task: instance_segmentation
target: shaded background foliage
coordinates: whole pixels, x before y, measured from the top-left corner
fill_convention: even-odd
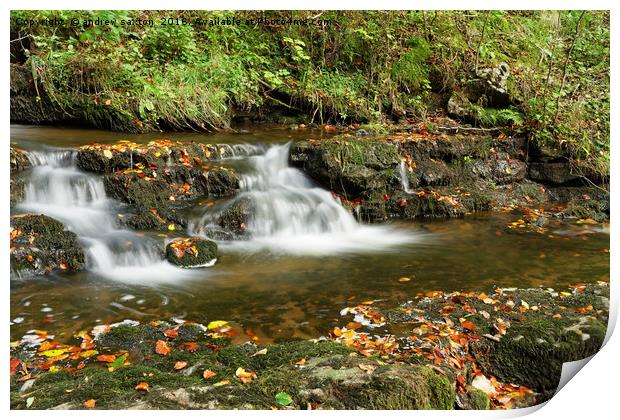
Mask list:
[[[508,62],[511,72],[508,88],[515,105],[505,109],[479,107],[476,124],[484,126],[509,126],[527,132],[533,141],[568,151],[577,163],[604,175],[609,173],[609,12],[600,11],[191,11],[12,11],[11,62],[29,66],[40,90],[68,115],[97,127],[126,131],[162,129],[207,129],[228,127],[235,116],[272,114],[273,109],[300,122],[380,124],[414,119],[424,121],[441,112],[450,97],[476,77],[477,70]],[[150,27],[17,25],[16,19],[54,18],[153,19],[156,25]],[[158,25],[161,17],[179,17],[187,20],[231,17],[242,19],[239,26],[214,26]],[[324,23],[307,26],[285,25],[246,25],[245,19],[258,17],[288,19],[318,18]]]

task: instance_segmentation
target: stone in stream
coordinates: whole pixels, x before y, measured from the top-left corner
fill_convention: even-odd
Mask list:
[[[357,138],[342,138],[337,140],[312,141],[295,143],[291,148],[290,159],[291,165],[299,168],[324,187],[337,193],[348,199],[356,198],[365,192],[374,191],[385,192],[386,188],[393,188],[399,185],[398,169],[400,158],[396,145],[386,142],[369,140]]]
[[[168,261],[173,264],[185,268],[191,268],[206,267],[214,265],[217,259],[217,244],[210,240],[199,238],[179,238],[167,244],[165,254]]]
[[[55,219],[44,215],[25,214],[11,217],[11,268],[20,276],[28,276],[45,274],[53,270],[59,270],[71,272],[83,270],[85,266],[85,253],[75,233],[65,230],[65,226]]]

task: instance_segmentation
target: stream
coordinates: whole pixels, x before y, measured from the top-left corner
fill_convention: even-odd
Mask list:
[[[87,271],[72,274],[58,273],[44,277],[23,278],[11,273],[11,337],[15,340],[31,329],[48,329],[67,337],[84,327],[130,319],[145,321],[173,318],[204,322],[216,319],[231,321],[238,331],[239,342],[256,335],[263,342],[322,336],[339,321],[339,310],[369,299],[388,308],[427,290],[466,290],[489,291],[497,287],[562,287],[583,281],[609,281],[609,230],[556,222],[547,233],[510,233],[505,227],[514,217],[507,214],[475,214],[464,219],[410,222],[392,221],[379,225],[360,225],[330,192],[319,187],[301,171],[288,165],[289,142],[321,136],[320,132],[297,132],[267,127],[249,127],[241,133],[129,135],[93,130],[11,126],[11,143],[27,151],[32,167],[25,172],[25,199],[11,209],[11,214],[29,213],[46,214],[59,220],[77,234],[87,253]],[[106,143],[125,139],[144,143],[162,137],[215,144],[231,148],[230,158],[221,162],[237,169],[241,175],[241,189],[235,196],[217,199],[209,207],[201,201],[194,202],[187,232],[137,232],[119,227],[116,216],[124,211],[124,205],[106,196],[101,176],[83,172],[76,167],[74,147],[94,142]],[[220,256],[214,267],[188,270],[179,269],[165,261],[157,250],[168,241],[188,234],[208,237],[207,227],[213,224],[222,210],[237,200],[249,200],[254,210],[246,240],[219,240]]]

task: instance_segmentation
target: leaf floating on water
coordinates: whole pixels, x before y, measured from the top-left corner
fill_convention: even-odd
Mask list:
[[[279,392],[275,397],[275,401],[278,405],[282,406],[286,406],[290,405],[293,401],[291,397],[288,393],[284,392]]]
[[[166,355],[170,354],[171,350],[171,349],[166,342],[162,340],[158,340],[155,345],[155,352],[160,355]]]
[[[409,282],[411,279],[407,277],[402,277],[397,281],[402,282]]]

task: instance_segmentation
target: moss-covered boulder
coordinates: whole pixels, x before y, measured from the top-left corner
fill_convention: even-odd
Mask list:
[[[290,161],[292,165],[301,169],[324,187],[340,194],[349,200],[359,197],[362,193],[372,191],[390,192],[401,183],[398,177],[398,166],[401,161],[396,146],[389,142],[348,137],[321,141],[298,142],[291,147]]]
[[[170,197],[175,197],[176,191],[166,182],[162,178],[142,177],[135,173],[118,173],[105,176],[103,180],[105,189],[108,196],[117,200],[130,204],[139,210],[158,209],[169,206]]]
[[[26,276],[46,274],[54,270],[71,271],[79,271],[85,269],[85,253],[75,233],[66,230],[62,223],[50,217],[43,215],[28,214],[11,217],[11,271],[20,276]]]
[[[205,267],[214,265],[217,259],[217,244],[210,240],[198,238],[181,238],[168,243],[166,247],[166,259],[173,264],[185,268]]]

